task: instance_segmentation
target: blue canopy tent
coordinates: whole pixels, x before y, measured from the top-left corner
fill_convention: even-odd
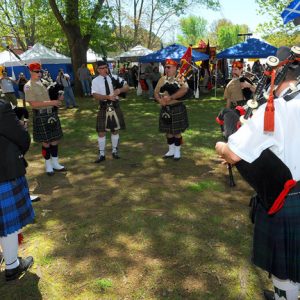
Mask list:
[[[145,56],[140,57],[139,62],[142,63],[158,62],[162,62],[166,60],[166,58],[170,58],[174,60],[179,62],[182,57],[186,51],[187,47],[181,45],[175,44],[173,44]],[[196,51],[192,51],[192,59],[193,61],[197,61],[208,60],[209,58],[210,57],[206,54]]]
[[[179,62],[187,50],[187,47],[177,44],[173,44],[171,45],[166,47],[147,55],[139,58],[139,62],[142,63],[163,62],[168,58],[172,59],[178,62]],[[196,51],[192,51],[192,61],[200,61],[207,60],[209,59],[209,55]],[[199,87],[195,85],[195,97],[198,98],[199,96]],[[199,69],[198,71],[198,79],[199,77]]]
[[[267,58],[267,57],[272,55],[276,55],[277,48],[267,43],[255,38],[250,38],[245,41],[245,42],[238,44],[226,49],[223,51],[217,54],[217,59],[227,58],[227,59],[250,58]]]

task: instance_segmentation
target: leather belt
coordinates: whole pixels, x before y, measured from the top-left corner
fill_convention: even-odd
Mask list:
[[[47,108],[39,109],[34,109],[34,112],[38,114],[51,114],[53,112],[53,108],[51,107]]]

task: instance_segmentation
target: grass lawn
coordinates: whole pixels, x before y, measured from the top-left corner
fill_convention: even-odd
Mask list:
[[[270,287],[267,274],[254,267],[251,262],[252,225],[248,216],[248,204],[252,191],[234,170],[237,187],[229,188],[226,168],[220,164],[214,150],[215,141],[221,140],[220,130],[214,119],[224,104],[219,91],[216,99],[213,94],[201,98],[186,101],[189,115],[190,127],[184,134],[184,143],[182,147],[182,159],[178,162],[161,159],[167,149],[166,138],[158,132],[158,104],[136,96],[133,90],[121,104],[128,130],[121,132],[120,160],[113,160],[110,154],[111,150],[110,135],[107,135],[106,161],[100,164],[93,163],[98,154],[95,124],[97,105],[91,98],[78,98],[79,110],[59,110],[65,136],[59,149],[60,161],[68,168],[68,172],[49,177],[45,174],[40,145],[33,143],[26,157],[29,163],[27,175],[31,191],[41,196],[42,200],[34,204],[36,215],[36,222],[24,229],[25,242],[20,250],[20,256],[31,255],[35,258],[35,265],[18,281],[6,284],[2,275],[0,281],[0,299],[128,299],[146,299],[245,300],[262,300],[261,289]]]

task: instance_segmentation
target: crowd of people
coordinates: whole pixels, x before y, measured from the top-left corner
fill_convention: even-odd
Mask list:
[[[255,62],[251,71],[259,77],[272,78],[257,83],[253,82],[242,73],[249,68],[240,61],[232,62],[232,80],[225,86],[224,96],[227,111],[234,111],[239,107],[244,107],[248,111],[247,102],[268,86],[269,95],[265,103],[260,106],[255,114],[251,113],[251,119],[240,128],[236,126],[226,142],[217,142],[215,149],[224,162],[234,165],[240,170],[250,170],[246,177],[257,193],[254,222],[253,263],[271,274],[275,292],[268,299],[297,300],[300,284],[300,240],[299,236],[300,232],[300,162],[298,158],[300,139],[294,134],[300,126],[300,62],[299,53],[287,47],[281,47],[278,51],[277,56],[284,66],[266,73],[263,66]],[[12,84],[18,84],[21,99],[29,103],[33,113],[33,140],[41,145],[46,174],[51,177],[57,172],[67,172],[66,167],[60,164],[58,157],[59,142],[63,135],[58,110],[64,98],[66,107],[77,107],[69,75],[60,70],[55,81],[64,93],[57,92],[56,96],[50,97],[47,89],[42,82],[42,65],[32,62],[29,66],[30,80],[21,73],[18,80],[11,79],[5,71],[0,81],[4,99],[0,101],[0,153],[2,158],[0,162],[0,203],[3,213],[0,217],[0,242],[5,262],[5,276],[7,281],[15,279],[33,264],[33,257],[18,258],[18,232],[25,226],[33,221],[34,216],[25,175],[27,164],[24,157],[29,148],[30,138],[24,122],[20,122],[20,117],[16,118],[17,99]],[[189,126],[187,109],[183,102],[190,89],[186,79],[178,75],[178,62],[168,58],[164,63],[164,76],[160,74],[159,69],[150,62],[144,70],[144,77],[148,87],[149,97],[160,105],[159,122],[159,131],[166,136],[168,151],[163,155],[163,159],[181,160],[182,135]],[[120,97],[129,90],[129,85],[125,78],[126,71],[118,75],[110,71],[108,63],[100,60],[97,64],[98,75],[92,80],[86,65],[82,65],[77,72],[85,96],[92,95],[98,105],[96,124],[99,154],[94,163],[106,163],[106,134],[110,132],[113,159],[120,160],[120,131],[126,128],[124,116],[120,104]],[[266,187],[271,186],[275,177],[280,177],[282,173],[287,174],[278,184],[280,193],[277,198],[271,201]],[[275,84],[276,70],[281,76]],[[262,182],[256,183],[253,177],[259,177]],[[267,201],[271,202],[270,207],[266,206]],[[261,82],[265,84],[262,89]],[[285,73],[280,73],[283,68]]]

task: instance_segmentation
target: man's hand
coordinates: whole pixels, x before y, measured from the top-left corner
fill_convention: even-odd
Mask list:
[[[112,101],[116,101],[117,100],[117,96],[115,95],[110,95],[106,97],[109,99],[108,100]]]
[[[60,100],[52,100],[51,102],[52,106],[60,107],[62,103]]]

